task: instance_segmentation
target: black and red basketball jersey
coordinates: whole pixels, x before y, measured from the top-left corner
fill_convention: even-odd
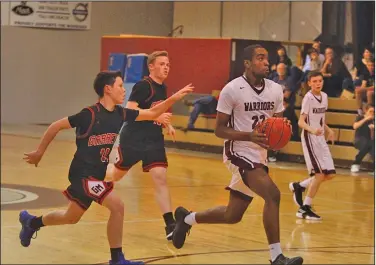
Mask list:
[[[164,147],[164,138],[161,125],[154,121],[141,121],[139,122],[127,122],[122,129],[120,137],[120,144],[123,146],[130,146],[140,150],[157,147]],[[137,102],[140,109],[148,109],[167,99],[166,84],[159,84],[149,77],[148,76],[134,85],[128,101]]]
[[[92,176],[100,180],[104,179],[109,161],[109,156],[120,129],[124,122],[125,121],[135,121],[138,115],[139,111],[135,110],[126,109],[120,106],[115,106],[114,111],[109,111],[99,103],[84,109],[79,113],[68,117],[68,119],[72,127],[76,129],[76,143],[77,149],[71,164],[69,172],[69,179],[72,180],[79,178]]]

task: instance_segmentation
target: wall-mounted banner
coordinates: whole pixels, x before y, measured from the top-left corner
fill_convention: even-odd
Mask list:
[[[91,13],[91,2],[61,2],[63,1],[55,2],[34,2],[24,1],[14,2],[10,2],[9,19],[9,24],[12,26],[48,28],[69,29],[74,30],[86,30],[90,29]]]

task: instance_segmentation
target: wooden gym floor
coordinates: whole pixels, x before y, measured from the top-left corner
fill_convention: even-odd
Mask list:
[[[41,134],[45,128],[34,127],[26,129],[2,126],[1,138],[1,264],[18,263],[61,264],[96,264],[108,262],[109,253],[106,235],[106,222],[109,215],[106,209],[93,204],[77,225],[42,228],[29,248],[21,247],[18,237],[20,227],[18,216],[20,210],[28,209],[31,214],[39,215],[56,208],[63,209],[67,201],[60,192],[68,185],[67,175],[69,164],[75,149],[71,131],[52,143],[38,169],[23,162],[22,158],[23,152],[32,151],[37,145]],[[295,218],[296,207],[288,188],[288,182],[307,178],[307,173],[303,165],[280,163],[270,164],[272,178],[281,190],[282,198],[280,210],[281,230],[281,244],[287,256],[302,255],[306,264],[374,264],[374,178],[367,174],[349,175],[348,171],[341,171],[334,180],[323,184],[313,206],[323,218],[322,222],[311,223]],[[269,257],[268,248],[262,222],[263,199],[255,198],[240,224],[232,225],[198,225],[193,227],[183,249],[178,250],[165,240],[163,220],[154,199],[152,180],[148,174],[142,173],[140,165],[136,165],[127,176],[116,185],[115,190],[124,200],[126,211],[124,226],[123,249],[128,259],[141,259],[151,264],[228,264],[232,263],[255,264],[267,264]],[[199,211],[218,205],[226,205],[229,193],[223,189],[229,182],[230,176],[222,162],[220,156],[190,153],[173,150],[168,153],[169,163],[168,179],[174,208],[180,204],[191,210]]]

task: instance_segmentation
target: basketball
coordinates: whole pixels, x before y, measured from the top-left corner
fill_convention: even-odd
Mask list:
[[[266,134],[266,136],[268,139],[268,144],[270,149],[273,150],[279,150],[286,146],[289,141],[291,137],[291,125],[289,125],[285,122],[283,118],[271,117],[266,120],[262,123],[261,123],[259,128],[258,131]]]

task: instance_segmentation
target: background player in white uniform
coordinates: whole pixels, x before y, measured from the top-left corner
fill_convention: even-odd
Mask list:
[[[325,113],[328,107],[328,99],[327,94],[321,91],[323,84],[323,75],[319,72],[311,72],[308,76],[308,84],[311,89],[303,99],[301,113],[299,120],[299,126],[303,129],[301,138],[302,142],[304,156],[309,174],[314,177],[306,180],[301,183],[290,183],[289,187],[294,193],[294,197],[295,201],[300,207],[296,215],[299,218],[314,220],[321,220],[320,216],[313,212],[311,207],[312,201],[319,189],[322,182],[333,178],[336,172],[331,154],[325,138],[325,130],[328,135],[328,139],[334,143],[334,132],[325,124]],[[304,202],[301,202],[302,194],[306,184],[310,184]]]
[[[230,198],[227,206],[219,206],[202,212],[192,213],[182,207],[178,207],[175,212],[176,226],[173,235],[173,243],[176,248],[181,248],[184,244],[186,236],[192,225],[197,223],[230,224],[238,223],[252,200],[255,193],[264,199],[263,221],[269,245],[272,264],[302,264],[304,260],[300,257],[289,259],[282,254],[280,243],[279,214],[280,194],[279,190],[268,174],[267,161],[266,139],[265,135],[256,131],[256,126],[264,120],[274,115],[282,118],[283,110],[283,92],[281,86],[272,81],[265,79],[269,70],[268,53],[261,45],[253,45],[245,48],[243,57],[245,69],[244,75],[233,80],[226,85],[221,92],[217,108],[216,136],[225,139],[224,158],[226,164],[232,175],[231,183],[227,188],[230,192]]]

